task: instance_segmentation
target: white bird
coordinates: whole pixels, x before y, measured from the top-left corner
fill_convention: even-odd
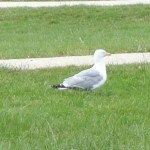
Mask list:
[[[89,90],[93,90],[97,88],[102,86],[105,82],[107,78],[106,67],[106,65],[104,61],[104,57],[108,55],[110,55],[110,53],[107,53],[105,50],[99,49],[95,51],[94,56],[94,66],[89,69],[84,70],[73,76],[68,78],[64,79],[63,83],[55,85],[50,86],[53,88],[64,90],[62,89],[76,89]]]

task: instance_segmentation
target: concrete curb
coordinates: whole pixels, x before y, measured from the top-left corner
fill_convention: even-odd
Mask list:
[[[16,59],[0,60],[0,67],[15,69],[19,69],[23,70],[24,69],[28,70],[46,68],[60,67],[73,66],[77,66],[92,65],[93,63],[93,56],[70,56],[66,57],[62,57],[44,58],[34,58],[20,59]],[[132,53],[116,54],[112,54],[112,55],[105,58],[105,61],[107,65],[117,65],[124,64],[143,63],[150,63],[150,52],[148,53]]]
[[[111,1],[62,1],[64,2],[60,1],[54,2],[55,1],[51,2],[0,2],[0,8],[21,7],[52,7],[69,6],[75,6],[79,5],[92,6],[112,6],[123,5],[127,5],[144,4],[150,4],[150,0],[122,0],[116,1],[118,0],[115,0]]]

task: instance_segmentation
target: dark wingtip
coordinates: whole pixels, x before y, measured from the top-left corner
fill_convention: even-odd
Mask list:
[[[61,84],[56,84],[58,85],[51,85],[48,87],[56,89],[61,88],[67,88],[65,86]]]

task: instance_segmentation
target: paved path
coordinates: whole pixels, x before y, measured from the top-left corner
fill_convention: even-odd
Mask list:
[[[17,69],[33,69],[44,68],[61,67],[73,65],[75,66],[88,65],[92,65],[93,63],[93,57],[91,56],[69,56],[67,57],[62,57],[44,58],[40,58],[16,59],[0,60],[0,67],[12,68]],[[133,53],[115,54],[110,55],[112,56],[107,56],[105,59],[107,65],[112,64],[112,65],[123,64],[142,63],[150,63],[150,52],[148,53]]]
[[[0,8],[15,7],[51,7],[68,6],[84,5],[91,6],[111,6],[122,5],[126,5],[143,4],[150,4],[150,0],[118,0],[120,1],[116,0],[112,0],[114,1],[61,1],[53,2],[55,1],[51,2],[0,2]]]

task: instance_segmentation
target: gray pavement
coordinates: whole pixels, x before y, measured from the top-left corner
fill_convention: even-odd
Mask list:
[[[68,56],[66,57],[61,57],[43,58],[34,58],[20,59],[16,59],[0,60],[0,67],[10,68],[15,69],[24,69],[28,70],[33,69],[47,68],[58,67],[73,66],[77,66],[92,65],[94,61],[93,60],[93,56]],[[108,65],[112,64],[110,65],[130,64],[137,63],[150,63],[150,52],[148,53],[133,53],[115,54],[110,55],[112,56],[107,56],[105,59],[106,64]]]
[[[83,5],[90,6],[110,6],[123,5],[127,5],[144,4],[150,4],[150,0],[115,0],[111,1],[60,1],[54,2],[56,1],[46,2],[0,2],[0,8],[17,7],[52,7],[69,6]]]

